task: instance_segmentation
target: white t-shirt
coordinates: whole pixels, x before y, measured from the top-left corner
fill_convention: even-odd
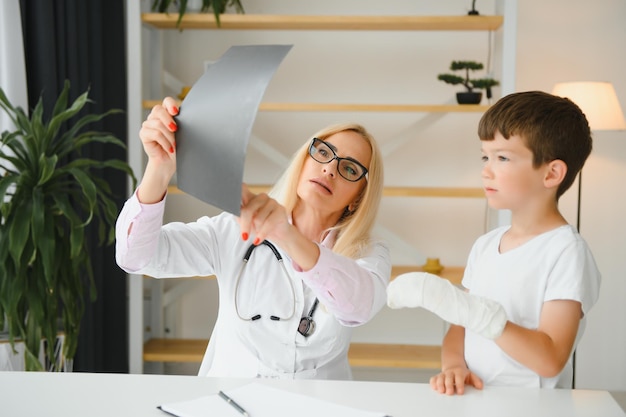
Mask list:
[[[535,237],[521,246],[504,253],[498,252],[501,239],[510,226],[500,227],[480,237],[474,244],[470,253],[462,284],[472,293],[498,301],[506,311],[509,321],[529,329],[538,329],[543,303],[552,300],[573,300],[581,302],[585,316],[598,299],[600,284],[600,274],[587,244],[572,226],[565,225]],[[572,355],[559,375],[550,379],[542,377],[510,357],[491,340],[482,337],[465,329],[465,359],[470,370],[478,375],[486,385],[496,385],[553,388],[571,388],[573,372]],[[574,348],[583,334],[585,321],[582,317]]]

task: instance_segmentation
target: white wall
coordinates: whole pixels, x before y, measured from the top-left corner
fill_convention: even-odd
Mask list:
[[[409,32],[226,31],[213,32],[187,30],[164,33],[165,68],[189,85],[200,76],[204,59],[216,59],[232,44],[269,43],[291,43],[295,45],[275,75],[266,94],[265,101],[376,103],[444,103],[452,100],[456,88],[435,80],[438,73],[446,71],[451,60],[470,59],[486,62],[488,37],[485,33]],[[626,212],[623,181],[626,173],[626,132],[597,132],[592,156],[584,171],[581,231],[591,246],[604,277],[600,303],[590,312],[586,335],[578,351],[577,387],[626,390],[626,276],[626,229],[620,215]],[[517,75],[516,90],[550,90],[555,82],[571,80],[606,80],[614,83],[622,105],[626,107],[626,50],[625,1],[598,0],[592,3],[578,0],[548,0],[540,1],[518,1]],[[315,130],[335,120],[354,120],[367,126],[387,151],[402,138],[411,139],[386,155],[386,184],[396,185],[480,186],[480,152],[475,132],[479,115],[445,115],[422,129],[429,116],[419,114],[321,113],[259,113],[253,131],[253,141],[261,139],[280,149],[286,158]],[[394,250],[394,262],[420,264],[426,256],[438,256],[446,265],[462,265],[474,239],[484,231],[485,206],[483,201],[469,200],[386,198],[381,208],[380,223],[418,251]],[[446,2],[327,0],[313,2],[266,0],[262,2],[244,1],[247,13],[374,14],[464,14],[471,4],[470,0],[451,0]],[[355,340],[419,343],[439,343],[444,327],[426,312],[385,310],[374,322],[356,332]],[[208,283],[181,304],[176,334],[186,337],[207,337],[215,312],[207,307],[206,298],[210,298],[215,284]],[[247,161],[245,177],[248,182],[273,182],[282,169],[252,149]],[[191,220],[207,208],[200,206],[188,213],[188,202],[171,200],[170,220]],[[561,200],[565,215],[575,223],[575,191],[571,191]],[[477,8],[484,14],[494,13],[494,1],[478,1]]]

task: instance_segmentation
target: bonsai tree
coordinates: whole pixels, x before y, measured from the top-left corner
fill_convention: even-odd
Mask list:
[[[227,7],[234,6],[236,11],[239,13],[244,13],[244,10],[240,0],[202,0],[202,6],[200,10],[202,12],[207,12],[212,9],[215,17],[217,26],[221,26],[220,17],[221,14],[225,13]],[[152,11],[163,13],[167,13],[171,4],[177,5],[179,14],[176,27],[179,27],[183,17],[187,10],[188,0],[153,0],[152,7]]]
[[[109,184],[96,175],[97,170],[107,168],[124,171],[137,183],[130,166],[124,161],[115,159],[99,161],[83,157],[81,151],[85,145],[96,142],[113,146],[126,147],[122,141],[108,133],[84,130],[86,126],[120,110],[111,110],[103,114],[88,114],[80,117],[79,113],[89,101],[87,91],[68,106],[69,84],[67,80],[48,121],[43,120],[43,103],[41,97],[29,117],[20,107],[14,107],[0,88],[0,108],[10,117],[15,127],[14,131],[3,131],[0,138],[0,270],[0,330],[7,325],[9,340],[14,349],[17,339],[25,344],[25,369],[30,370],[42,370],[39,355],[41,343],[45,340],[45,357],[53,370],[65,367],[64,361],[71,363],[76,351],[80,324],[84,309],[84,299],[88,289],[93,302],[96,296],[92,267],[85,240],[85,230],[89,225],[98,226],[100,245],[114,242],[114,225],[118,211]],[[60,329],[65,334],[61,359],[55,355],[55,342]]]
[[[462,84],[466,89],[466,93],[472,93],[474,89],[486,89],[489,99],[491,95],[490,92],[491,87],[499,85],[498,81],[492,78],[470,78],[470,71],[483,70],[483,64],[478,62],[470,61],[453,61],[450,66],[450,70],[455,71],[465,71],[464,77],[454,74],[447,73],[438,75],[438,79],[446,83],[454,85]],[[479,103],[482,96],[481,94],[477,102]],[[456,98],[460,100],[458,94]]]

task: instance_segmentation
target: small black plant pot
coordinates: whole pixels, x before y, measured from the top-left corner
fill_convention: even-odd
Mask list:
[[[456,96],[458,104],[480,104],[480,103],[482,99],[482,92],[460,92],[456,94]]]

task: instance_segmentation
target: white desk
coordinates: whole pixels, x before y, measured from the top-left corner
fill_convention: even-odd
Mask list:
[[[587,390],[551,390],[489,387],[481,391],[470,389],[462,396],[447,396],[438,394],[425,384],[345,381],[281,380],[253,380],[275,387],[362,409],[385,412],[394,417],[424,416],[531,417],[554,416],[581,417],[609,417],[626,415],[608,392]],[[90,416],[145,416],[168,417],[155,407],[159,404],[191,399],[251,382],[243,379],[206,378],[187,376],[71,373],[48,373],[0,372],[0,416]]]

